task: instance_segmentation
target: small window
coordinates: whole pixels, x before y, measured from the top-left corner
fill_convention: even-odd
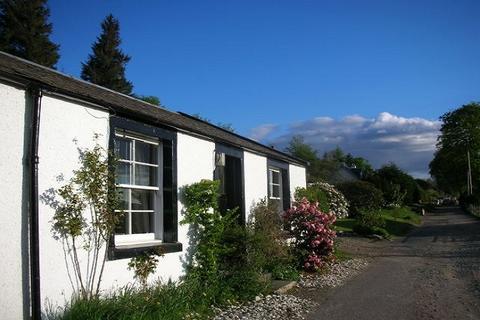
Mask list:
[[[281,200],[282,185],[281,182],[281,172],[279,169],[273,168],[269,168],[269,199]]]
[[[120,206],[118,212],[124,211],[124,220],[116,227],[115,244],[161,240],[161,227],[160,223],[162,211],[161,196],[161,177],[160,172],[162,156],[162,143],[157,139],[125,132],[116,132],[114,143],[116,155],[118,159],[116,177],[116,185],[120,198]]]

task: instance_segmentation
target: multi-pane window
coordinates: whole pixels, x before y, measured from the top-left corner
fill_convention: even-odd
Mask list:
[[[157,227],[161,217],[159,213],[161,205],[160,189],[162,176],[160,171],[162,159],[162,146],[159,140],[148,137],[130,133],[123,131],[115,132],[115,152],[118,159],[116,179],[116,188],[121,200],[119,211],[124,213],[124,218],[117,227],[115,241],[117,242],[146,241],[158,239],[159,237]]]
[[[281,176],[281,172],[279,169],[273,168],[269,168],[269,199],[280,200],[281,200],[282,185]]]

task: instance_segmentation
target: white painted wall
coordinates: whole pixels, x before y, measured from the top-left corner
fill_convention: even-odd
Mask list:
[[[0,84],[0,102],[3,151],[0,155],[0,169],[3,186],[9,186],[0,192],[0,217],[3,222],[0,226],[0,243],[5,244],[0,251],[2,262],[0,266],[0,319],[23,319],[23,310],[29,306],[23,302],[24,296],[28,298],[28,291],[24,294],[22,289],[28,282],[27,247],[28,233],[26,229],[28,186],[22,179],[26,176],[24,136],[30,121],[26,114],[25,92],[10,86]],[[42,103],[39,144],[39,188],[41,197],[47,191],[65,184],[79,164],[77,147],[90,148],[94,146],[93,134],[100,134],[99,143],[107,149],[109,132],[109,113],[52,96],[44,95]],[[51,231],[51,221],[55,210],[40,200],[39,217],[41,297],[44,309],[48,306],[64,305],[70,299],[72,292],[65,263],[62,244],[53,238]],[[177,133],[177,180],[179,189],[201,179],[213,179],[215,143],[183,133]],[[247,214],[253,203],[267,196],[267,161],[265,157],[248,152],[244,152],[245,186],[245,201]],[[156,274],[151,279],[159,278],[177,280],[184,272],[184,263],[188,246],[188,226],[178,224],[178,240],[183,243],[183,252],[166,254],[161,260]],[[102,289],[106,291],[133,282],[133,273],[127,269],[128,259],[107,261],[105,268]],[[292,193],[297,186],[305,186],[305,168],[290,165],[290,178]],[[178,222],[182,220],[183,206],[179,195],[178,209],[179,213]],[[86,259],[85,254],[81,254],[80,260]],[[64,181],[59,180],[58,176],[63,176]]]
[[[99,143],[107,149],[108,144],[109,126],[109,113],[45,95],[42,102],[42,108],[39,153],[40,158],[39,175],[40,194],[52,188],[57,188],[65,183],[72,175],[72,171],[79,166],[77,146],[73,141],[77,141],[78,146],[85,148],[94,147],[93,137],[95,133],[102,134]],[[41,257],[40,261],[41,275],[42,299],[44,304],[62,305],[71,298],[72,291],[65,265],[63,249],[61,243],[53,239],[51,231],[51,220],[55,211],[47,205],[41,202],[40,213],[40,243]],[[179,133],[177,142],[178,174],[178,186],[180,187],[205,179],[212,179],[214,166],[214,143],[184,134]],[[188,245],[188,226],[178,225],[178,239],[184,246],[183,252],[166,254],[160,261],[156,274],[151,277],[152,282],[156,278],[177,280],[184,272],[183,262]],[[101,288],[106,291],[116,287],[123,286],[133,281],[133,272],[128,270],[127,266],[129,259],[107,261]],[[181,212],[183,208],[179,198],[179,213],[178,222],[182,220]],[[56,180],[59,175],[64,175],[65,182]],[[81,259],[86,259],[86,255],[82,255]]]
[[[26,149],[29,145],[24,145],[25,134],[29,138],[29,131],[25,129],[26,104],[25,91],[0,83],[0,127],[2,133],[0,159],[0,180],[2,184],[2,189],[0,193],[0,254],[1,258],[0,267],[0,319],[22,319],[24,315],[23,294],[28,295],[28,253],[27,248],[28,242],[27,223],[28,211],[27,207],[28,187],[28,180],[24,181],[24,170],[28,173]]]
[[[90,148],[95,145],[94,134],[101,134],[98,143],[108,149],[108,135],[109,115],[106,111],[101,111],[63,100],[44,95],[42,99],[42,108],[40,124],[39,151],[39,188],[40,198],[49,190],[56,189],[65,184],[72,177],[73,171],[79,167],[77,147],[84,148]],[[64,259],[64,253],[61,242],[53,239],[51,229],[51,221],[55,210],[40,199],[39,215],[40,262],[41,296],[42,304],[63,305],[65,301],[69,301],[72,291]],[[86,259],[85,255],[81,253],[80,259]],[[64,181],[58,180],[58,176],[63,176]]]
[[[246,222],[248,220],[251,212],[251,208],[260,200],[268,197],[267,157],[244,151],[244,169],[245,203]]]
[[[290,185],[291,199],[293,202],[294,198],[295,189],[299,187],[305,188],[306,186],[306,171],[305,167],[300,166],[291,164],[289,164],[289,171]]]

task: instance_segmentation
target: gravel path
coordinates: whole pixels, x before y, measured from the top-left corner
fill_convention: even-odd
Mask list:
[[[284,295],[273,294],[275,295],[260,296],[254,301],[241,305],[234,305],[225,310],[220,310],[214,320],[235,319],[255,320],[286,319],[305,319],[306,314],[316,306],[315,302],[308,298],[288,294]],[[297,287],[301,289],[314,290],[321,288],[334,287],[340,286],[349,278],[357,274],[368,265],[367,259],[351,259],[333,263],[329,266],[328,270],[322,274],[311,274],[303,275],[298,283]]]
[[[454,208],[440,210],[426,216],[423,225],[408,236],[391,242],[364,240],[353,238],[343,239],[343,248],[348,249],[354,254],[374,258],[367,271],[360,274],[341,287],[312,296],[318,307],[308,315],[308,319],[326,319],[333,320],[354,319],[358,320],[395,319],[449,319],[480,319],[480,219],[469,216]]]
[[[343,261],[332,263],[328,268],[327,272],[320,274],[307,274],[303,275],[298,283],[299,287],[311,289],[318,288],[336,287],[340,286],[349,278],[357,274],[364,269],[365,269],[369,262],[365,259],[349,259]]]

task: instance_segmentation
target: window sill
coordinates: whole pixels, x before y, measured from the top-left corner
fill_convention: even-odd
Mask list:
[[[110,248],[108,256],[109,260],[113,260],[131,258],[143,253],[154,250],[158,249],[165,254],[167,253],[180,252],[184,249],[182,243],[177,242],[171,243],[165,243],[158,241],[147,242],[126,244],[119,245]]]

